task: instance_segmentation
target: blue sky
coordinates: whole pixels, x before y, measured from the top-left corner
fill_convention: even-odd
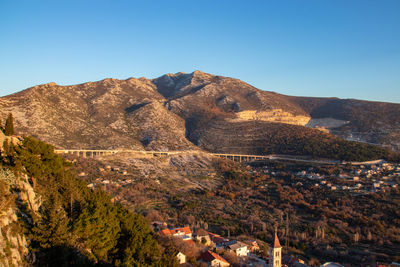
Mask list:
[[[233,0],[193,1],[124,1],[112,0],[81,1],[0,0],[0,95],[6,95],[41,83],[54,82],[65,85],[99,80],[108,77],[123,79],[134,77],[154,78],[166,73],[202,71],[241,79],[261,89],[292,95],[315,96],[331,96],[393,102],[400,103],[400,1],[396,0],[317,0],[237,1]]]

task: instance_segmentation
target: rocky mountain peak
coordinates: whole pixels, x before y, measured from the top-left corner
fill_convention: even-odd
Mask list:
[[[108,78],[100,81],[64,86],[53,83],[39,85],[0,99],[0,118],[5,118],[11,112],[15,118],[15,127],[18,134],[22,135],[26,134],[34,136],[60,147],[69,148],[112,148],[119,147],[139,149],[147,148],[156,149],[175,149],[182,146],[189,147],[191,142],[198,144],[192,140],[203,140],[199,135],[199,129],[205,129],[209,143],[221,143],[213,138],[220,125],[208,123],[218,118],[221,125],[226,126],[226,133],[233,126],[256,121],[267,124],[272,122],[277,123],[303,125],[316,125],[344,138],[379,144],[386,144],[392,147],[400,147],[400,123],[399,119],[400,105],[396,104],[326,98],[312,98],[292,97],[260,90],[238,79],[213,75],[197,70],[191,73],[169,73],[154,79],[140,78],[131,78],[124,80]],[[332,123],[332,119],[339,120],[346,123]],[[370,120],[374,115],[376,120]]]

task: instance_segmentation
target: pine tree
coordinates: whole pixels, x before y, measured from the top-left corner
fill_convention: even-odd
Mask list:
[[[102,192],[94,193],[74,226],[76,234],[82,237],[85,241],[85,246],[91,250],[93,259],[97,262],[102,261],[107,262],[110,254],[115,253],[120,228],[119,221],[117,217],[117,210],[114,208],[109,200],[109,197]]]
[[[14,135],[14,131],[13,120],[12,114],[10,113],[7,118],[6,120],[4,133],[7,137],[8,136]]]
[[[32,229],[33,234],[32,238],[35,243],[38,247],[45,248],[49,248],[53,246],[58,246],[66,243],[68,239],[69,234],[68,223],[68,218],[65,211],[62,206],[60,200],[54,195],[56,194],[51,194],[46,202],[42,204],[40,210],[41,216],[41,220],[36,223]]]
[[[41,219],[35,223],[30,232],[31,244],[32,250],[36,252],[37,258],[37,266],[68,266],[68,260],[71,256],[71,253],[68,248],[68,241],[70,237],[68,223],[69,221],[58,197],[54,194],[50,194],[50,197],[41,205],[40,209]]]
[[[179,266],[176,256],[176,251],[171,241],[166,247],[161,259],[160,265],[163,266],[170,266],[172,267]]]
[[[121,231],[119,236],[117,245],[118,251],[114,256],[115,260],[119,260],[122,264],[122,266],[134,266],[139,265],[148,266],[156,262],[160,254],[156,241],[152,237],[152,233],[147,221],[140,215],[131,213],[120,205],[117,205],[118,215],[121,226]]]

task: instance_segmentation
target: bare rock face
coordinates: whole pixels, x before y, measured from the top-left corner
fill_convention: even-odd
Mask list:
[[[161,151],[195,149],[194,145],[187,140],[185,136],[185,123],[183,119],[172,112],[166,109],[162,103],[156,101],[147,104],[132,112],[127,115],[127,122],[132,125],[136,125],[137,137],[144,147],[149,150],[159,150]]]
[[[234,130],[238,122],[248,122],[259,121],[298,125],[321,129],[348,139],[388,145],[394,148],[400,148],[400,104],[394,104],[352,100],[292,97],[258,89],[240,80],[221,76],[217,76],[199,71],[189,73],[167,74],[155,79],[131,78],[126,80],[110,79],[69,86],[62,86],[52,83],[36,86],[15,94],[0,98],[0,118],[5,118],[11,111],[15,119],[15,131],[21,135],[31,135],[54,145],[58,148],[81,149],[114,149],[123,148],[140,150],[144,149],[161,150],[192,149],[199,145],[204,148],[198,141],[205,133],[211,148],[219,142],[212,131],[219,127],[207,127],[209,133],[204,131],[204,126],[218,123]],[[251,129],[248,129],[248,138],[252,138]]]
[[[28,181],[28,177],[24,175],[20,177],[16,177],[12,171],[2,169],[0,172],[0,182],[4,191],[2,197],[5,198],[1,203],[0,216],[0,266],[24,266],[29,256],[28,245],[27,239],[22,231],[21,233],[18,220],[18,216],[24,216],[23,211],[19,210],[17,203],[28,204],[27,208],[33,212],[37,212],[41,203],[41,199],[36,194]],[[16,197],[10,192],[11,185],[14,189],[18,189],[18,196]]]
[[[281,109],[271,109],[270,111],[266,111],[248,110],[236,113],[237,117],[236,118],[237,121],[251,121],[255,120],[259,121],[276,122],[303,126],[307,125],[311,117],[298,115],[298,116],[292,114],[284,111]]]

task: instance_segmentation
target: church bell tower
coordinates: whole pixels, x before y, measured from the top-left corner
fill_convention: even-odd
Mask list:
[[[282,248],[279,241],[277,234],[275,233],[274,237],[274,241],[270,249],[270,254],[269,267],[281,267],[282,263],[281,261],[282,257]]]

